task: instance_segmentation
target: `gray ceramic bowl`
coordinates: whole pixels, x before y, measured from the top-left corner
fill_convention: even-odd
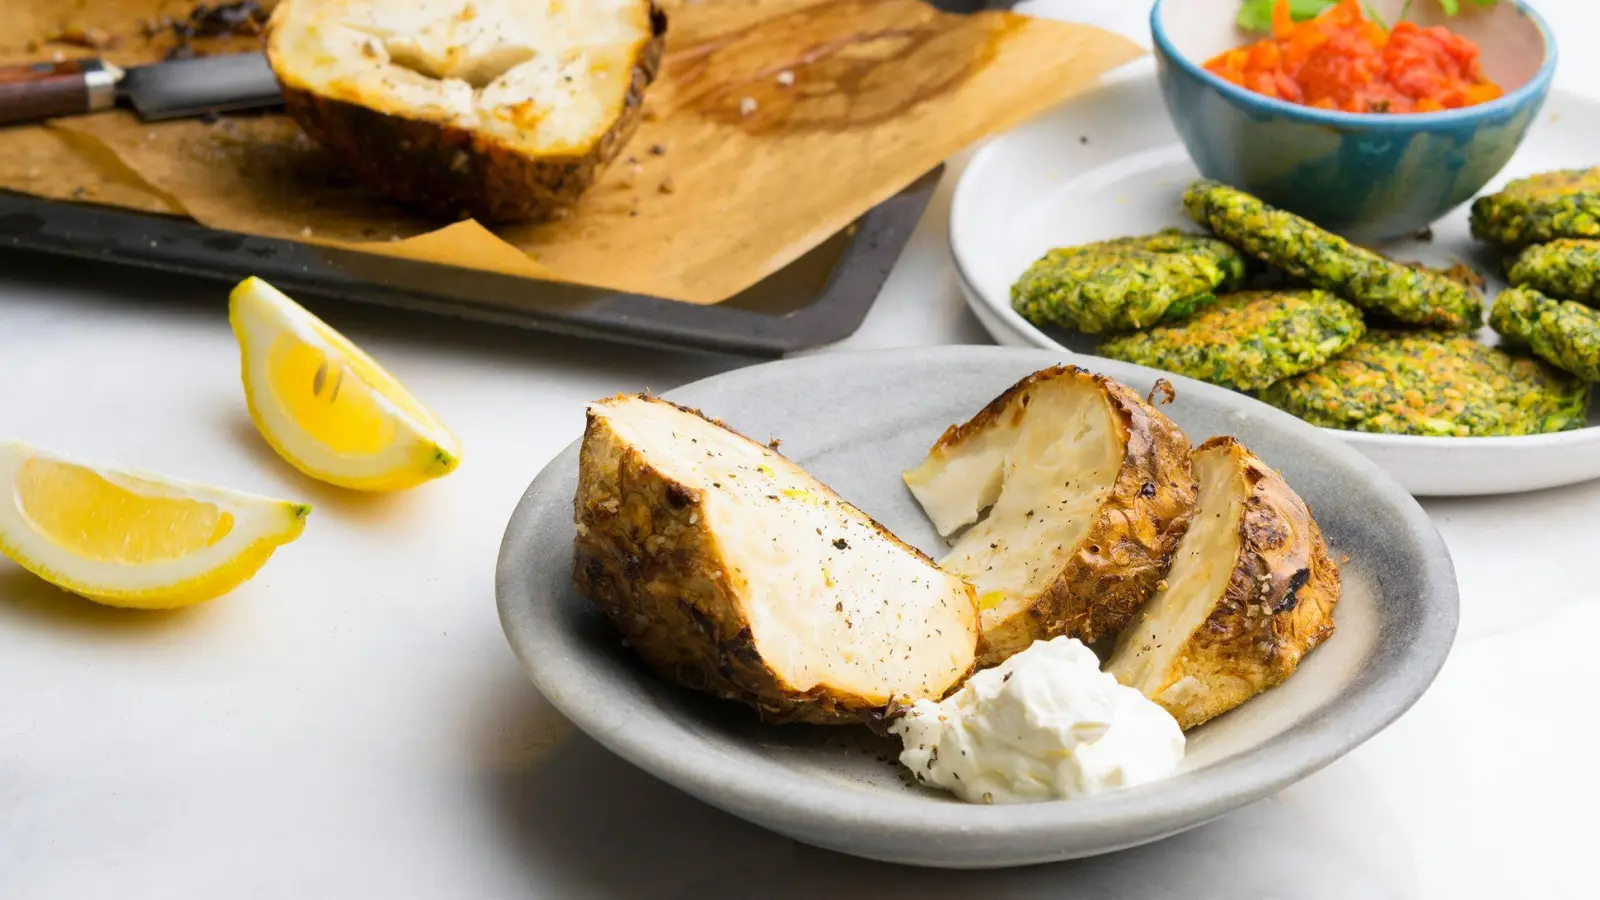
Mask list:
[[[1150,21],[1161,87],[1174,123],[1201,173],[1252,193],[1359,242],[1375,243],[1410,236],[1476,195],[1508,163],[1546,99],[1556,65],[1556,40],[1543,20],[1520,0],[1505,0],[1490,8],[1463,1],[1461,15],[1447,19],[1436,0],[1411,2],[1411,18],[1423,25],[1446,25],[1480,44],[1484,72],[1507,91],[1499,100],[1469,108],[1411,115],[1355,114],[1315,109],[1262,96],[1219,78],[1202,67],[1212,56],[1262,37],[1240,33],[1232,24],[1239,0],[1157,0]],[[1369,4],[1388,22],[1396,21],[1407,0],[1374,0]]]
[[[1310,502],[1335,554],[1348,554],[1337,632],[1285,685],[1193,732],[1183,771],[1162,783],[1080,800],[1017,806],[971,806],[905,783],[892,760],[898,747],[861,729],[763,726],[751,712],[662,684],[637,665],[605,621],[571,586],[572,504],[577,468],[576,446],[563,453],[533,482],[512,518],[501,552],[496,586],[503,628],[528,674],[553,703],[591,736],[627,760],[715,806],[801,841],[846,853],[906,864],[959,868],[1003,867],[1081,857],[1137,845],[1186,830],[1285,787],[1348,752],[1397,718],[1424,692],[1447,656],[1458,614],[1456,582],[1448,552],[1426,515],[1401,488],[1359,454],[1297,420],[1232,392],[1175,378],[1179,397],[1167,411],[1195,442],[1215,434],[1238,434]],[[669,398],[699,407],[754,437],[781,436],[784,452],[912,543],[937,554],[941,544],[898,478],[901,470],[917,462],[946,426],[965,419],[1022,376],[1061,360],[1049,351],[965,347],[809,357],[744,369],[673,391]],[[1140,367],[1095,360],[1096,368],[1145,393],[1159,375]]]

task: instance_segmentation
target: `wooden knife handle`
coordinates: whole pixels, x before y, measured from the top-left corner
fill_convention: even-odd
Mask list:
[[[0,67],[0,125],[34,122],[54,117],[80,114],[112,106],[115,101],[117,71],[98,60],[88,59]]]

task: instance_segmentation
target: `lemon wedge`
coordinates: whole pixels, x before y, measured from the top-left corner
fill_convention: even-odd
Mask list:
[[[406,489],[450,473],[459,463],[461,448],[453,433],[382,367],[343,336],[265,281],[252,277],[238,284],[230,296],[230,321],[241,348],[242,378],[250,413],[261,435],[283,458],[310,477],[355,490],[390,491]]]
[[[133,469],[108,467],[75,460],[16,441],[0,441],[0,552],[52,584],[104,604],[145,609],[168,609],[202,602],[227,593],[255,574],[277,548],[300,536],[311,507],[193,483]]]

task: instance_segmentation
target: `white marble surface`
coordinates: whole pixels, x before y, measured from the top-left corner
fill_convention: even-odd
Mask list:
[[[523,486],[580,429],[582,401],[619,390],[666,389],[737,363],[533,336],[345,306],[323,307],[330,320],[385,361],[458,430],[469,452],[452,478],[399,498],[355,498],[305,481],[262,447],[244,414],[221,288],[208,283],[0,253],[0,431],[74,451],[317,503],[308,532],[235,595],[191,611],[150,616],[107,610],[63,596],[0,559],[0,898],[56,898],[658,898],[867,896],[940,900],[1042,897],[1086,900],[1365,900],[1369,898],[1594,898],[1587,856],[1600,787],[1588,761],[1600,737],[1588,696],[1600,667],[1584,636],[1600,628],[1600,589],[1590,573],[1600,516],[1600,485],[1516,498],[1428,503],[1458,562],[1464,606],[1459,645],[1433,691],[1393,728],[1330,768],[1275,798],[1159,845],[1082,863],[984,875],[908,871],[808,850],[739,822],[652,781],[573,732],[522,677],[498,629],[491,578],[500,532]],[[948,195],[941,195],[853,348],[984,341],[952,282],[943,241]],[[1143,17],[1133,0],[1054,0],[1054,11],[1137,29]],[[1596,10],[1579,0],[1540,2],[1562,34],[1595,33]],[[1569,51],[1562,80],[1590,84],[1593,61]]]

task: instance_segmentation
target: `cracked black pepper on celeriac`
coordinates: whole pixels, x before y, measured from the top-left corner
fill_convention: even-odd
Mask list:
[[[1572,430],[1586,424],[1590,386],[1534,359],[1515,357],[1465,336],[1431,332],[1379,332],[1372,332],[1349,351],[1314,371],[1280,382],[1262,392],[1261,399],[1318,426],[1352,431],[1444,437],[1516,436]]]
[[[1359,306],[1407,325],[1449,331],[1470,331],[1482,323],[1482,300],[1478,293],[1463,284],[1433,272],[1416,270],[1354,245],[1303,218],[1271,206],[1253,196],[1215,181],[1201,180],[1188,187],[1183,200],[1190,217],[1230,244],[1319,288],[1336,293]]]
[[[1474,237],[1514,252],[1531,245],[1567,238],[1600,238],[1600,168],[1552,171],[1513,181],[1499,192],[1481,197],[1472,205],[1471,228]]]
[[[1359,309],[1324,290],[1242,292],[1223,296],[1218,303],[1184,322],[1106,339],[1100,346],[1099,355],[1161,369],[1238,390],[1258,390],[1285,378],[1316,368],[1354,344],[1366,331]]]
[[[1577,302],[1555,300],[1531,288],[1517,287],[1501,292],[1491,313],[1491,324],[1513,347],[1526,347],[1537,357],[1588,382],[1600,381],[1600,312]]]
[[[1017,312],[1036,325],[1057,325],[1088,333],[1132,330],[1186,317],[1215,301],[1217,293],[1232,289],[1245,277],[1246,259],[1230,245],[1212,238],[1169,230],[1154,235],[1122,238],[1087,245],[1051,250],[1029,267],[1012,287],[1012,303]]]

